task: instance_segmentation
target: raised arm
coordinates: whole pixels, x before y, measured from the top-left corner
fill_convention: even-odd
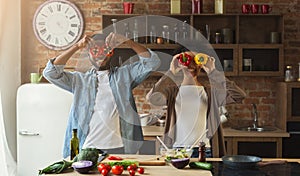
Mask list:
[[[91,38],[89,36],[85,35],[84,37],[71,47],[62,53],[58,56],[56,58],[53,63],[55,65],[65,65],[70,58],[71,58],[74,53],[80,49],[84,48],[91,40]]]

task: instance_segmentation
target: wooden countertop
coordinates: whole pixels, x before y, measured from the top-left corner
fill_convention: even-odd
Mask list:
[[[289,133],[280,129],[276,129],[275,131],[266,131],[262,132],[246,131],[237,130],[230,128],[224,128],[223,131],[224,137],[289,137]],[[156,126],[144,126],[143,128],[142,126],[144,136],[147,137],[151,137],[162,136],[164,131],[164,127]]]
[[[224,137],[257,137],[255,138],[262,137],[289,137],[289,133],[280,129],[276,129],[275,131],[265,131],[261,132],[249,131],[245,131],[237,130],[230,128],[225,128],[224,127],[223,132]]]
[[[210,171],[197,169],[190,169],[188,165],[183,169],[177,169],[175,168],[171,165],[165,164],[167,165],[159,166],[141,166],[145,168],[145,173],[142,175],[161,176],[161,175],[168,176],[181,176],[185,175],[192,176],[200,176],[198,175],[205,176],[212,176],[212,174]],[[158,157],[157,155],[117,155],[126,158],[136,158],[139,160],[143,160],[143,161],[148,159],[151,160]],[[72,176],[91,175],[102,175],[97,171],[95,171],[91,173],[87,174],[81,174],[75,171],[70,172],[58,174],[52,174],[50,175],[57,176]],[[282,160],[284,160],[288,162],[296,162],[300,163],[300,159],[292,159],[272,158],[263,158],[262,162],[263,161]],[[221,158],[207,158],[207,161],[221,161]],[[128,171],[123,171],[123,176],[128,175]],[[191,161],[197,161],[197,158],[191,158]]]

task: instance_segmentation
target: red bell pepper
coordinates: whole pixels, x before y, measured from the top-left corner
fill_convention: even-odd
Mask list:
[[[190,54],[183,53],[179,55],[178,60],[179,58],[179,63],[180,63],[185,66],[189,66],[193,59],[192,56],[188,55]]]
[[[118,156],[115,156],[111,155],[106,159],[113,160],[122,160],[124,159]]]

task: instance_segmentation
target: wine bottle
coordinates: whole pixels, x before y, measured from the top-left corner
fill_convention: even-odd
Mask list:
[[[73,129],[72,137],[70,143],[70,151],[71,149],[70,159],[73,160],[73,159],[79,152],[79,140],[77,136],[77,129]]]

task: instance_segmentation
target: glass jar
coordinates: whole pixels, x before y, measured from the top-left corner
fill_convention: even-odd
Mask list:
[[[292,66],[288,65],[287,67],[286,65],[285,76],[285,81],[288,82],[292,81],[293,79],[292,70]]]
[[[163,37],[165,45],[166,44],[170,43],[170,37],[169,26],[167,25],[163,25],[162,37]]]

